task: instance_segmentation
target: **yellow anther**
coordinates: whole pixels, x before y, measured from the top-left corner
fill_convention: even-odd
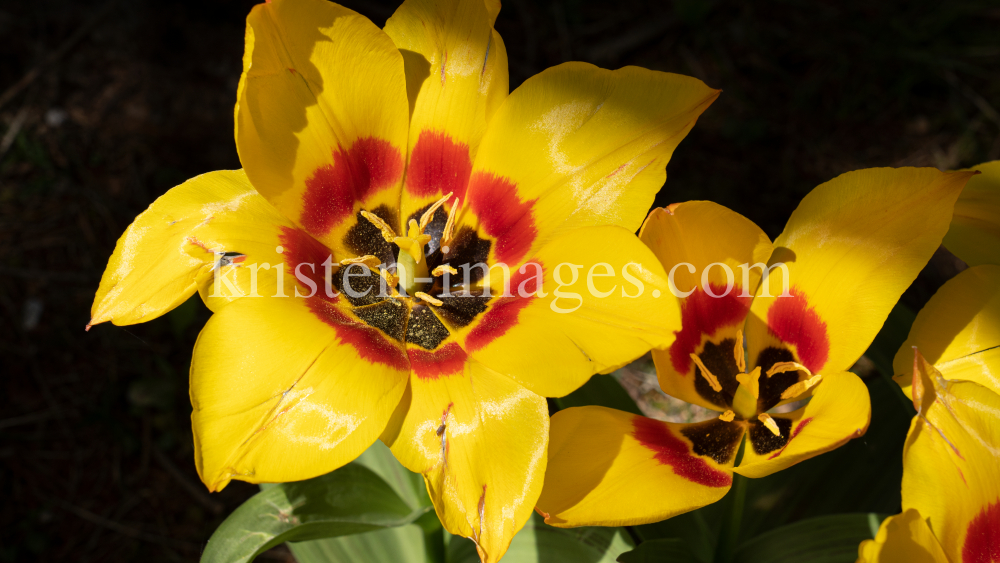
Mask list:
[[[381,264],[381,260],[373,255],[365,255],[358,257],[344,259],[340,261],[340,265],[346,266],[352,264],[365,264],[369,269],[374,270]]]
[[[448,219],[444,228],[441,239],[441,247],[449,246],[454,236],[454,231],[456,219],[457,211],[459,207],[459,198],[456,197],[451,209],[450,208]]]
[[[737,381],[747,389],[755,400],[759,398],[759,380],[761,372],[761,369],[758,365],[750,374],[738,373],[736,376]]]
[[[739,374],[746,371],[746,367],[744,351],[744,342],[742,330],[737,330],[736,343],[734,349],[734,354]]]
[[[378,216],[366,210],[361,211],[362,216],[368,220],[380,230],[384,239],[388,242],[392,243],[397,238],[395,233],[389,225]]]
[[[780,431],[777,425],[773,419],[767,413],[763,413],[758,416],[758,420],[763,423],[765,427],[769,430],[776,436],[780,436]]]
[[[386,269],[379,269],[378,271],[380,275],[385,281],[388,288],[395,294],[396,288],[398,284],[399,280],[398,276],[390,272]]]
[[[794,362],[777,362],[767,372],[766,376],[770,377],[777,374],[793,371],[804,371],[811,378],[813,375],[810,370],[800,363]]]
[[[433,216],[437,209],[441,207],[451,196],[453,192],[450,192],[435,203],[422,214],[419,224],[421,232],[429,223],[433,218]]]
[[[706,379],[712,389],[716,392],[721,392],[722,387],[716,376],[711,373],[696,354],[692,353],[691,352],[690,357],[700,370],[701,375]]]
[[[414,292],[414,296],[432,305],[439,306],[443,305],[443,302],[433,297],[426,293],[417,291],[419,292]]]
[[[732,410],[727,410],[718,417],[721,421],[730,422],[734,420],[735,416],[735,412]]]
[[[800,396],[821,382],[822,378],[821,373],[804,380],[800,381],[787,388],[780,396],[781,400],[791,399]]]
[[[458,274],[458,270],[451,266],[447,264],[441,264],[435,268],[432,272],[432,276],[436,277],[441,276],[446,272],[452,275]]]

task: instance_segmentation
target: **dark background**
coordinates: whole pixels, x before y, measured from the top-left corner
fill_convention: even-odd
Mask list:
[[[219,521],[257,488],[238,481],[211,497],[199,482],[193,464],[186,376],[194,339],[209,313],[196,299],[156,322],[130,327],[99,326],[84,333],[92,298],[116,240],[135,216],[169,188],[198,173],[240,167],[232,136],[232,112],[241,65],[244,18],[253,3],[236,0],[185,2],[32,0],[0,3],[0,233],[0,394],[0,562],[38,560],[105,561],[193,561]],[[776,236],[801,196],[820,183],[848,170],[877,166],[965,167],[1000,157],[1000,7],[991,2],[861,1],[816,2],[507,0],[496,25],[507,45],[512,88],[545,67],[576,58],[612,68],[628,64],[693,75],[725,91],[675,153],[658,205],[690,199],[711,199],[736,209]],[[904,299],[916,309],[956,267],[940,252]],[[344,2],[383,25],[396,2]],[[288,557],[279,549],[266,555],[274,560]]]

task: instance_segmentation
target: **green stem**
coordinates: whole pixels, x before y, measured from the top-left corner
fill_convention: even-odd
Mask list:
[[[738,474],[733,473],[733,498],[722,540],[720,560],[726,563],[733,561],[740,534],[746,496],[747,478]]]

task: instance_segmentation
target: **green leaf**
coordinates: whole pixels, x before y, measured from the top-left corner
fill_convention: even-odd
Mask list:
[[[633,543],[624,529],[618,528],[584,527],[569,529],[556,528],[545,524],[543,518],[534,513],[527,523],[514,537],[507,552],[503,558],[502,563],[613,563],[618,556],[631,548]],[[447,548],[447,563],[480,563],[473,541],[456,536],[450,536]]]
[[[286,541],[299,541],[348,535],[411,524],[426,512],[426,508],[413,509],[381,478],[371,470],[359,464],[353,463],[326,475],[305,481],[276,485],[263,490],[235,510],[212,535],[201,558],[202,563],[240,563],[250,561],[263,551]]]
[[[851,563],[857,559],[859,544],[864,540],[873,538],[872,522],[881,521],[881,517],[874,514],[859,513],[827,516],[809,519],[775,529],[743,543],[738,549],[735,559],[735,563],[798,563],[805,561],[812,563]]]
[[[623,563],[660,563],[666,561],[686,562],[691,561],[702,561],[692,552],[689,541],[678,538],[668,538],[645,541],[631,551],[621,554],[616,561]]]
[[[643,414],[636,404],[616,379],[611,375],[595,375],[584,385],[569,395],[556,399],[558,405],[562,408],[591,405],[603,406],[639,415]]]

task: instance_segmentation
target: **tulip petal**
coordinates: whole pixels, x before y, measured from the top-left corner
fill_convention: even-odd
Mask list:
[[[935,169],[882,168],[848,172],[814,189],[801,202],[777,240],[769,264],[783,263],[787,268],[787,277],[780,267],[771,271],[772,297],[760,295],[754,299],[747,325],[748,367],[755,367],[779,354],[786,354],[815,373],[835,373],[849,368],[868,347],[899,298],[939,246],[950,220],[954,203],[972,172],[943,173]],[[786,283],[790,296],[780,296]]]
[[[926,520],[951,561],[994,561],[1000,553],[1000,395],[974,382],[944,380],[932,365],[918,360],[918,375],[923,381],[923,393],[933,397],[920,400],[921,412],[913,419],[904,449],[904,470],[902,486],[903,509],[917,509]]]
[[[548,524],[559,527],[572,527],[586,525],[615,526],[656,522],[715,502],[726,494],[732,484],[732,464],[744,432],[741,423],[716,420],[690,424],[667,423],[599,406],[568,408],[553,415],[546,482],[537,506]]]
[[[729,409],[737,386],[735,355],[737,331],[742,329],[755,291],[772,250],[771,242],[762,230],[743,216],[715,203],[703,201],[692,201],[652,210],[640,233],[641,240],[652,249],[668,274],[673,274],[672,282],[681,310],[681,324],[674,329],[675,338],[668,349],[654,350],[653,355],[661,388],[668,394],[688,402],[718,410]],[[713,391],[691,359],[690,354],[698,354],[719,381],[723,391]]]
[[[926,360],[937,367],[946,379],[975,381],[1000,393],[1000,266],[982,265],[965,270],[944,284],[917,315],[908,337],[896,355],[893,364],[896,380],[909,396],[912,381],[913,347],[918,348]]]
[[[884,519],[874,540],[866,540],[860,544],[858,563],[939,563],[949,561],[924,518],[917,510],[909,509],[902,513]]]
[[[806,406],[788,414],[770,414],[780,431],[780,435],[775,435],[760,422],[755,420],[750,422],[747,444],[740,465],[733,470],[737,473],[752,478],[763,477],[839,447],[851,439],[862,436],[866,431],[870,422],[871,406],[867,386],[854,373],[842,372],[823,376],[822,382],[818,385],[811,400]]]
[[[450,192],[463,201],[472,165],[488,123],[508,94],[507,56],[502,40],[492,26],[495,14],[491,16],[484,2],[451,0],[406,0],[386,23],[385,31],[400,50],[406,64],[407,88],[411,106],[407,169],[402,202],[402,217],[408,217]]]
[[[238,295],[250,292],[251,264],[276,264],[282,261],[277,251],[279,228],[290,225],[248,182],[242,170],[212,172],[198,176],[168,191],[135,219],[119,240],[103,275],[92,308],[91,325],[109,321],[116,325],[128,325],[155,319],[182,303],[201,287],[211,308],[215,310]],[[260,275],[258,291],[260,295],[269,294],[274,286],[274,277]],[[220,299],[209,298],[215,289],[213,273],[217,274]],[[222,280],[229,281],[238,292],[232,292]]]
[[[384,217],[394,229],[399,229],[399,192],[403,175],[408,116],[403,59],[389,37],[367,19],[346,8],[321,0],[274,0],[254,7],[247,21],[244,69],[239,86],[235,115],[237,148],[250,182],[288,218],[340,255],[352,255],[341,241],[357,223],[361,207]]]
[[[548,411],[545,399],[529,391],[508,378],[469,360],[462,371],[437,377],[411,376],[409,404],[404,399],[396,421],[382,438],[404,466],[423,475],[439,518],[450,533],[471,538],[476,542],[482,562],[493,563],[502,557],[514,535],[529,518],[542,486],[546,463],[546,449],[548,438]]]
[[[982,173],[970,179],[955,205],[955,211],[950,228],[943,241],[944,246],[970,266],[989,264],[1000,265],[1000,161],[991,161],[971,168],[977,170]]]
[[[611,223],[635,232],[665,180],[665,166],[674,149],[719,93],[695,78],[631,67],[610,71],[580,62],[561,64],[528,79],[507,98],[490,123],[475,160],[466,199],[464,223],[478,227],[483,236],[493,241],[493,259],[514,266],[552,238],[577,227]]]
[[[670,329],[678,324],[679,314],[676,301],[670,296],[664,273],[655,256],[630,232],[614,225],[577,229],[553,240],[535,254],[533,260],[511,272],[510,297],[495,297],[487,310],[463,331],[465,348],[474,358],[543,396],[564,396],[582,385],[595,373],[605,373],[618,368],[657,346],[665,346],[670,337]],[[491,276],[492,292],[500,295],[504,290],[502,281]],[[541,292],[537,292],[539,273],[542,277]],[[503,278],[497,269],[495,277]]]
[[[380,436],[404,392],[409,369],[367,361],[355,347],[346,343],[345,332],[317,316],[309,298],[242,298],[211,317],[196,342],[191,369],[191,393],[196,465],[203,482],[213,491],[221,490],[232,478],[254,483],[296,481],[324,474],[353,460]]]

